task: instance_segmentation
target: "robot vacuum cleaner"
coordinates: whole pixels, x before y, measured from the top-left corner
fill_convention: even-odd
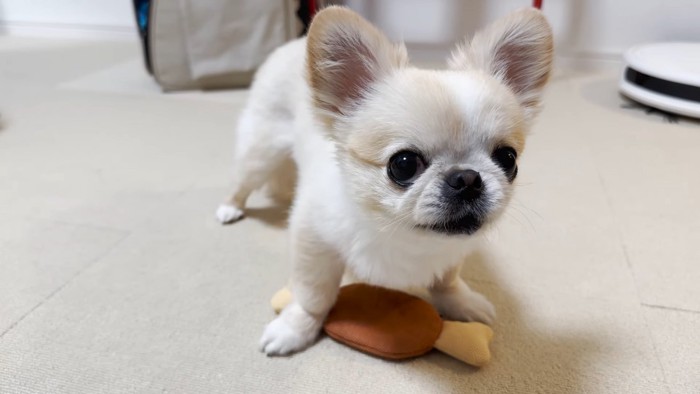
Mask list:
[[[624,70],[620,79],[619,88],[622,94],[633,100],[650,107],[668,112],[695,118],[700,118],[700,43],[657,43],[637,46],[630,49],[624,55]]]

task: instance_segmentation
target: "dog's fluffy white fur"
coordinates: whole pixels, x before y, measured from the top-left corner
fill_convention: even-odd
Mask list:
[[[428,287],[435,306],[446,318],[491,323],[495,316],[493,305],[481,295],[473,291],[458,277],[464,258],[474,249],[480,228],[497,218],[509,200],[515,171],[506,172],[494,157],[496,148],[508,147],[514,156],[522,151],[530,122],[538,111],[540,95],[551,68],[552,37],[548,23],[534,8],[517,12],[494,24],[454,51],[448,71],[420,70],[409,66],[405,46],[393,44],[379,31],[355,13],[344,8],[329,7],[316,15],[307,38],[291,42],[275,51],[257,73],[248,104],[238,123],[233,196],[216,213],[222,223],[241,219],[249,193],[267,184],[276,197],[289,197],[291,188],[297,183],[290,220],[293,302],[263,331],[261,350],[270,355],[286,354],[303,349],[314,341],[325,317],[334,302],[343,273],[348,268],[359,280],[393,288]],[[451,201],[445,188],[446,175],[468,169],[480,175],[478,202]],[[409,184],[396,183],[387,168],[393,156],[402,151],[418,152],[423,166]]]

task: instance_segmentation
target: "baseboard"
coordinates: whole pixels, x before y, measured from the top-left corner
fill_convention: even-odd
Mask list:
[[[137,32],[135,26],[115,26],[93,25],[50,23],[18,22],[0,21],[0,35],[5,35],[29,37],[95,40],[123,41],[137,39]]]
[[[131,41],[137,38],[136,26],[116,26],[44,23],[14,22],[0,21],[0,34],[17,36],[73,39]],[[622,65],[622,53],[594,52],[579,52],[567,53],[559,49],[555,60],[557,68],[562,69],[580,71],[618,71]],[[412,61],[424,67],[443,68],[449,55],[452,45],[423,45],[407,43]]]
[[[578,52],[574,53],[561,53],[557,55],[555,61],[558,68],[571,70],[588,72],[607,71],[619,71],[622,66],[622,53],[602,52]]]
[[[557,69],[570,71],[587,72],[618,71],[622,65],[622,54],[620,53],[597,51],[586,52],[582,51],[576,52],[567,51],[563,48],[557,48],[555,51],[555,65]],[[446,64],[446,60],[454,46],[453,44],[445,45],[423,45],[411,43],[406,43],[412,63],[425,67],[443,68]]]

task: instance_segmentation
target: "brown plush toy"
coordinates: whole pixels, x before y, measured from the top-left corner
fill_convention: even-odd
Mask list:
[[[341,288],[335,305],[325,320],[324,329],[327,335],[337,341],[364,352],[387,359],[398,360],[419,356],[428,352],[434,348],[466,363],[478,367],[486,365],[491,357],[489,346],[493,336],[491,328],[481,323],[474,322],[468,323],[452,321],[443,321],[433,306],[421,298],[398,291],[362,284],[352,284]],[[276,293],[271,302],[273,308],[278,314],[291,300],[291,293],[285,288]]]

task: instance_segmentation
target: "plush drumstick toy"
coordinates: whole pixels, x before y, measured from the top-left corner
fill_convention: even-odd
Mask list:
[[[474,322],[468,323],[452,321],[443,321],[433,306],[421,298],[398,291],[362,284],[352,284],[341,288],[335,305],[328,315],[324,324],[324,330],[329,337],[348,346],[385,359],[399,360],[419,356],[435,348],[468,364],[478,367],[486,365],[491,357],[489,346],[493,336],[491,328],[481,323]],[[278,314],[291,300],[292,295],[286,287],[274,294],[271,302],[272,306]]]

